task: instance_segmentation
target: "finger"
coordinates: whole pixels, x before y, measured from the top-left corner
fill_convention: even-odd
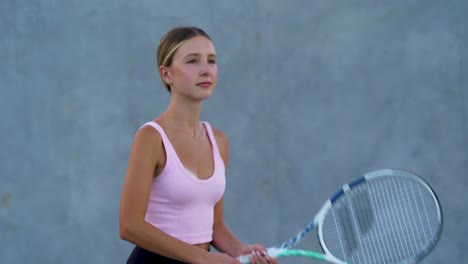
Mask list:
[[[260,253],[262,257],[264,263],[267,264],[271,263],[270,260],[270,258],[266,252],[267,251],[261,251]]]
[[[266,250],[261,250],[263,251],[260,251],[261,256],[265,257],[268,261],[270,258]]]
[[[261,251],[259,252],[265,251],[265,249],[262,245],[258,244],[255,244],[251,245],[251,250],[252,250]]]
[[[260,263],[258,258],[258,254],[257,256],[256,251],[253,251],[250,253],[251,257],[251,264],[258,264]]]
[[[256,259],[256,263],[261,264],[268,264],[268,260],[266,258],[266,254],[262,252],[258,251],[254,251],[255,253]]]

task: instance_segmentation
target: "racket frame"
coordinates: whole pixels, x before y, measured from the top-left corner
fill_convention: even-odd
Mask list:
[[[433,199],[437,209],[437,216],[440,223],[440,227],[437,233],[435,234],[436,238],[433,243],[420,254],[416,256],[412,259],[408,259],[405,263],[416,263],[423,258],[434,248],[438,241],[441,233],[443,225],[442,212],[438,197],[437,196],[429,184],[420,177],[411,172],[397,169],[379,169],[381,170],[372,171],[353,181],[343,185],[341,189],[334,194],[323,206],[313,221],[317,221],[318,234],[319,242],[328,260],[329,256],[333,263],[346,263],[334,256],[327,247],[323,237],[323,222],[333,204],[341,197],[356,187],[368,181],[391,175],[409,178],[418,182],[428,190]]]
[[[273,247],[267,248],[267,254],[272,257],[277,257],[296,245],[309,233],[317,227],[318,231],[318,236],[319,242],[325,254],[322,254],[310,251],[309,253],[313,253],[315,258],[321,259],[336,264],[347,264],[344,261],[339,259],[333,255],[327,247],[323,237],[323,222],[335,202],[341,197],[354,188],[368,181],[378,178],[392,175],[409,178],[418,182],[428,190],[434,200],[437,210],[437,216],[440,223],[440,227],[435,235],[436,237],[431,245],[418,255],[411,259],[405,260],[405,263],[415,263],[425,257],[435,246],[439,240],[443,225],[442,212],[438,197],[428,183],[414,173],[408,171],[396,169],[381,169],[366,173],[365,175],[355,180],[343,185],[333,196],[327,200],[317,213],[313,220],[308,224],[295,236],[277,246]],[[238,259],[242,263],[250,263],[250,255],[239,256]]]

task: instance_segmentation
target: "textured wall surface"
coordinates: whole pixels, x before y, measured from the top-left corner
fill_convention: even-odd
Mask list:
[[[177,25],[194,25],[204,28],[212,37],[216,45],[220,73],[217,91],[204,105],[202,118],[226,132],[230,139],[230,161],[225,198],[226,221],[243,241],[274,245],[297,231],[310,220],[321,205],[340,185],[370,170],[388,167],[407,169],[421,175],[434,186],[444,209],[445,227],[437,248],[425,259],[424,263],[464,263],[468,257],[468,207],[466,201],[468,182],[468,2],[451,0],[381,1],[283,1],[277,0],[207,1],[39,0],[33,1],[1,0],[0,9],[0,263],[124,263],[132,246],[118,237],[118,211],[121,188],[132,138],[138,126],[163,112],[170,98],[163,88],[157,74],[155,50],[161,36],[170,28]],[[281,263],[314,263],[296,259]],[[319,249],[306,243],[304,247]]]

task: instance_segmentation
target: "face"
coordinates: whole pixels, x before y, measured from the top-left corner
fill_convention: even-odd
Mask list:
[[[197,36],[184,43],[175,53],[170,67],[161,66],[160,72],[162,77],[165,82],[170,84],[172,95],[181,95],[196,100],[200,100],[208,98],[213,92],[217,82],[217,69],[215,48],[210,40],[202,36]]]

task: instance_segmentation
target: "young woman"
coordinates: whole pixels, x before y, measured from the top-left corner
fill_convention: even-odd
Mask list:
[[[264,247],[260,245],[246,245],[237,239],[223,221],[223,195],[225,188],[225,169],[228,163],[228,138],[220,130],[213,128],[206,122],[199,121],[202,102],[212,94],[217,82],[217,70],[215,49],[210,37],[201,29],[193,27],[179,27],[171,30],[162,38],[158,50],[158,62],[160,76],[165,86],[171,94],[171,100],[167,110],[154,120],[143,125],[136,133],[130,155],[122,193],[120,208],[120,237],[136,245],[127,262],[128,264],[145,263],[181,263],[208,264],[239,263],[234,257],[246,254],[252,254],[251,262],[256,264],[279,263],[276,259],[266,256]],[[214,246],[221,253],[209,252],[210,245]]]

